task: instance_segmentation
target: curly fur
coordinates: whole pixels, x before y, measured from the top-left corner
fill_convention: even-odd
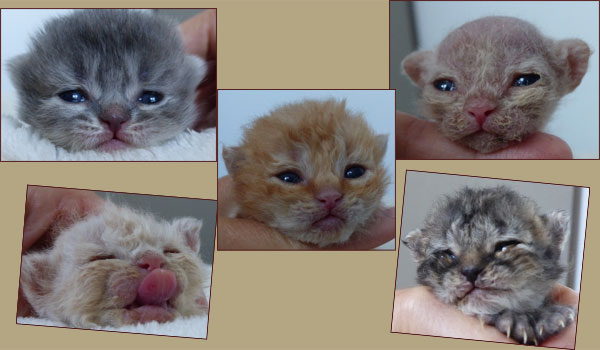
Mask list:
[[[124,207],[118,207],[111,203],[106,203],[100,213],[86,218],[62,230],[52,249],[25,254],[22,259],[20,285],[26,297],[38,316],[65,323],[72,326],[90,328],[96,325],[115,326],[152,321],[164,322],[180,316],[204,315],[208,309],[203,289],[208,285],[210,278],[207,267],[198,259],[200,221],[192,218],[180,218],[169,223]],[[164,304],[151,308],[137,304],[139,285],[150,272],[139,267],[139,258],[150,254],[157,256],[164,260],[164,269],[174,273],[177,284],[177,292]]]
[[[504,187],[479,189],[465,188],[454,195],[442,199],[433,209],[423,228],[409,233],[402,241],[412,252],[418,264],[417,277],[420,283],[430,287],[435,295],[444,302],[456,306],[466,314],[479,316],[505,333],[512,333],[513,338],[524,343],[536,343],[559,331],[572,321],[576,311],[570,306],[554,304],[548,297],[553,286],[561,275],[564,269],[559,260],[569,220],[564,212],[559,211],[546,215],[539,214],[534,202]],[[475,276],[468,277],[470,271],[476,270]],[[513,242],[503,247],[504,242]]]
[[[440,131],[449,138],[483,153],[493,152],[523,139],[529,134],[541,129],[546,123],[562,96],[574,90],[580,83],[587,69],[590,50],[586,43],[578,39],[554,40],[545,37],[532,25],[520,19],[508,17],[485,17],[465,24],[449,34],[434,51],[419,51],[411,53],[402,63],[405,73],[422,91],[420,105],[424,115],[438,123]],[[481,126],[469,112],[472,107],[483,104],[488,105],[491,113]],[[514,78],[525,74],[538,74],[542,78],[528,86],[513,86]],[[456,85],[456,91],[440,91],[432,85],[438,79],[451,79]]]
[[[9,64],[11,76],[20,94],[20,118],[34,128],[41,135],[59,146],[69,150],[95,149],[115,137],[133,147],[146,147],[160,144],[174,137],[193,126],[199,115],[194,102],[195,89],[205,75],[206,65],[202,59],[185,54],[180,33],[174,24],[151,14],[130,10],[83,10],[49,21],[35,37],[28,53],[12,59]],[[114,134],[98,116],[118,110],[131,118]],[[66,102],[59,97],[60,92],[82,89],[88,97],[87,101],[79,103]],[[163,100],[155,104],[142,104],[137,101],[143,91],[155,91],[164,95]]]
[[[224,148],[223,157],[234,182],[234,189],[239,210],[238,217],[252,218],[275,228],[293,238],[323,246],[346,241],[353,233],[364,230],[377,214],[388,180],[385,170],[381,163],[386,149],[387,136],[374,134],[362,117],[346,109],[345,101],[339,102],[331,99],[324,101],[308,100],[279,107],[266,116],[259,118],[246,130],[241,146]],[[339,227],[329,229],[319,228],[313,224],[325,215],[317,197],[325,189],[334,189],[343,196],[332,213],[344,221]],[[293,184],[282,182],[276,175],[292,169],[303,177],[303,183]],[[345,169],[351,165],[362,165],[366,170],[363,176],[351,179],[344,177]]]

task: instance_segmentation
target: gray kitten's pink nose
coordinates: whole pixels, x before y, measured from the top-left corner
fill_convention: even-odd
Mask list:
[[[331,188],[325,188],[318,191],[315,197],[328,211],[334,208],[342,197],[343,196],[340,192],[335,189]]]
[[[130,114],[123,108],[118,106],[112,105],[102,110],[98,117],[102,121],[106,123],[111,131],[115,133],[119,130],[124,123],[131,119]]]
[[[492,102],[488,100],[484,99],[480,99],[473,101],[469,104],[467,108],[467,112],[474,118],[475,118],[479,125],[482,126],[488,116],[494,112],[497,106]]]
[[[165,264],[165,260],[160,254],[153,252],[146,252],[136,261],[136,265],[141,268],[150,271],[152,271],[156,269],[163,268]]]

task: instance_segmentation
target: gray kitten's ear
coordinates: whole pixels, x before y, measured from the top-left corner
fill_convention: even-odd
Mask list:
[[[244,158],[240,147],[223,147],[222,155],[227,169],[229,174],[234,174],[239,167],[240,163]]]
[[[20,287],[24,294],[28,302],[32,305],[35,310],[40,310],[46,307],[50,301],[49,298],[52,292],[54,279],[57,276],[58,264],[51,251],[42,252],[23,255],[22,260],[20,278]]]
[[[558,66],[564,67],[561,78],[561,82],[563,86],[565,94],[574,90],[580,83],[587,70],[589,58],[591,54],[591,51],[589,47],[584,41],[577,39],[566,39],[555,42],[555,53]]]
[[[423,260],[425,256],[425,249],[427,241],[425,237],[425,232],[421,229],[417,229],[410,232],[404,237],[401,239],[402,243],[406,245],[411,251],[415,260],[419,262]]]
[[[552,245],[557,248],[559,252],[561,252],[564,241],[569,228],[570,219],[568,214],[564,211],[554,211],[549,214],[541,216],[548,231],[549,235],[549,239]]]
[[[433,51],[417,51],[408,55],[401,63],[405,74],[411,79],[414,84],[420,88],[423,88],[426,83],[426,76],[428,69],[432,64],[433,59],[434,55]]]
[[[190,80],[195,87],[201,83],[207,73],[207,65],[205,60],[197,56],[193,55],[186,55],[184,64],[188,67],[188,71],[189,71],[192,77]]]
[[[184,217],[173,220],[173,224],[178,232],[182,234],[186,245],[195,252],[198,253],[200,248],[200,232],[202,225],[202,221],[194,218],[188,217]]]

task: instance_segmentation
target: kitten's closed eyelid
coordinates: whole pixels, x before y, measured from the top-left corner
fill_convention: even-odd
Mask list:
[[[107,260],[116,259],[116,257],[114,255],[110,254],[106,254],[102,255],[97,255],[93,256],[88,259],[88,262],[92,262],[100,260]]]
[[[165,248],[163,251],[164,254],[178,254],[181,252],[177,249],[173,248]]]
[[[517,240],[506,240],[508,241],[503,241],[496,243],[495,248],[495,252],[501,252],[505,251],[512,246],[514,246],[522,243],[521,241]]]

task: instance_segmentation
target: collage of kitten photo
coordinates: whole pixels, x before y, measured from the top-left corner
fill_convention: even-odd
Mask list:
[[[11,250],[8,281],[19,283],[7,299],[16,309],[9,322],[27,346],[58,332],[58,345],[92,344],[99,347],[168,348],[173,345],[214,348],[295,348],[389,349],[529,346],[574,349],[595,309],[582,298],[582,280],[586,233],[594,231],[591,197],[600,157],[599,1],[402,1],[388,0],[322,1],[277,0],[207,3],[202,0],[191,9],[178,2],[151,8],[95,8],[94,3],[73,8],[0,8],[0,171],[7,241]]]
[[[216,202],[209,200],[154,196],[35,186],[28,186],[26,205],[23,250],[20,277],[20,295],[17,324],[44,325],[199,338],[206,338],[215,229]],[[39,227],[41,209],[50,221],[45,227]]]

